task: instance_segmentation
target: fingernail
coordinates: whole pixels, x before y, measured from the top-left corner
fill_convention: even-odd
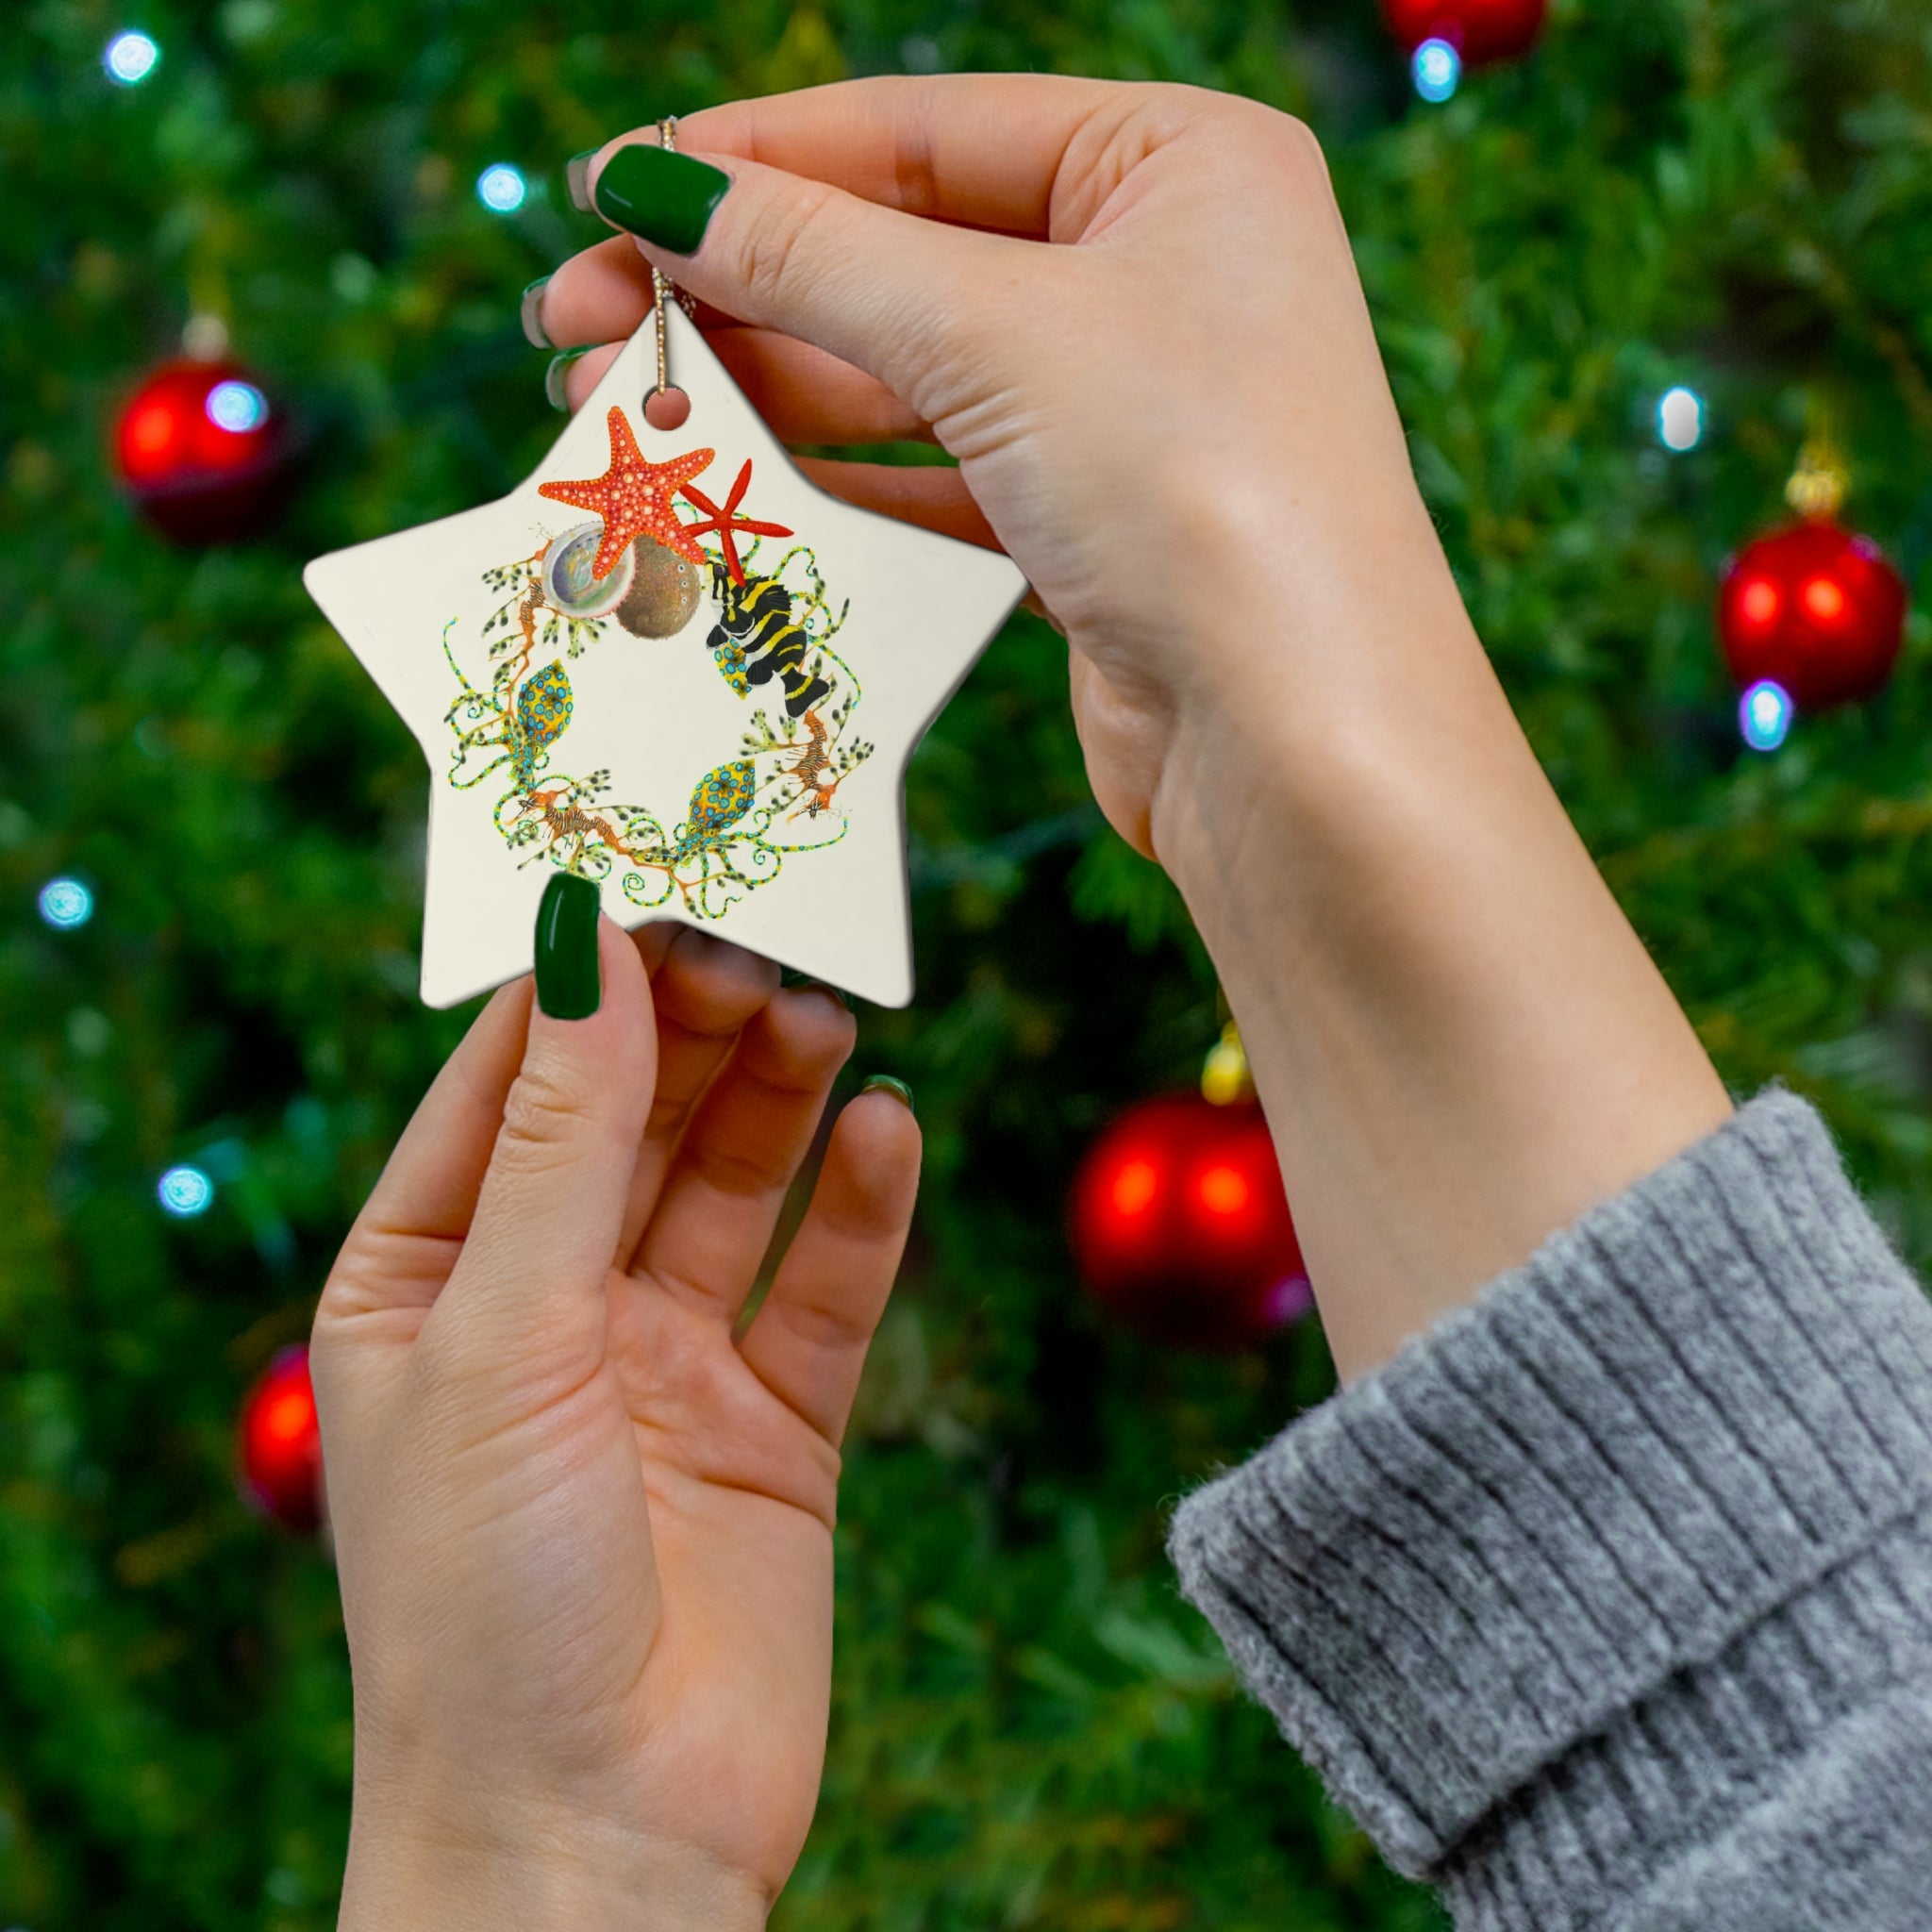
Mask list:
[[[891,1076],[881,1074],[874,1074],[865,1080],[861,1089],[862,1093],[879,1090],[889,1091],[905,1105],[909,1111],[915,1111],[911,1089],[903,1081]]]
[[[569,158],[565,165],[565,178],[570,200],[578,210],[587,213],[594,212],[590,195],[588,172],[589,166],[598,150],[594,148]]]
[[[547,337],[541,323],[542,293],[550,278],[547,275],[533,281],[523,291],[520,308],[521,324],[526,339],[532,346],[541,349],[553,349],[558,346]]]
[[[820,992],[828,995],[849,1010],[851,1006],[850,999],[843,991],[820,979],[806,976],[797,981],[797,990]]]
[[[577,347],[563,351],[553,358],[546,369],[544,380],[544,391],[546,398],[554,408],[561,411],[569,408],[568,397],[564,385],[564,375],[569,364],[588,352],[588,347]]]
[[[675,253],[688,256],[698,248],[713,212],[730,186],[730,177],[717,167],[650,143],[632,143],[618,149],[599,175],[594,192],[595,210],[614,225]]]
[[[548,880],[537,917],[535,942],[535,974],[538,1004],[547,1016],[562,1019],[580,1019],[595,1013],[602,998],[597,929],[601,898],[597,885],[579,875],[558,872]]]

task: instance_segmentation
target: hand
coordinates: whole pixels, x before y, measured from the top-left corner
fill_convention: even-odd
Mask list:
[[[761,1924],[803,1845],[822,1774],[828,1705],[838,1444],[908,1231],[920,1141],[909,1108],[887,1092],[863,1093],[838,1119],[808,1213],[743,1340],[732,1335],[834,1078],[854,1044],[853,1018],[825,989],[776,990],[776,967],[696,930],[649,926],[635,939],[600,921],[601,1007],[588,1019],[559,1021],[535,1008],[527,978],[496,994],[431,1088],[347,1240],[316,1313],[310,1355],[355,1690],[357,1790],[342,1926]]]
[[[1096,798],[1114,826],[1175,877],[1240,1020],[1338,1367],[1360,1374],[1575,1217],[1718,1124],[1730,1103],[1694,1033],[1590,860],[1520,730],[1465,611],[1416,483],[1324,162],[1307,128],[1254,102],[1196,90],[1027,75],[865,80],[708,109],[680,121],[677,144],[732,177],[690,257],[621,234],[565,263],[545,287],[541,317],[552,341],[574,344],[627,338],[647,313],[652,261],[698,299],[715,348],[782,439],[833,444],[930,436],[959,458],[958,470],[811,464],[823,484],[853,501],[1006,547],[1070,641],[1074,710]],[[569,394],[581,403],[608,356],[574,363]],[[625,142],[657,141],[646,127],[600,149],[588,172],[596,184]]]
[[[1163,843],[1155,816],[1172,749],[1191,733],[1218,746],[1257,711],[1257,691],[1304,691],[1357,673],[1384,636],[1407,637],[1462,612],[1412,472],[1324,162],[1309,130],[1273,108],[1204,90],[1034,75],[861,80],[707,109],[680,120],[677,148],[727,170],[733,182],[690,258],[621,235],[563,263],[542,291],[541,321],[557,344],[620,343],[648,314],[653,260],[701,301],[710,341],[781,439],[821,444],[933,439],[959,459],[958,469],[807,461],[814,478],[846,499],[1006,548],[1071,643],[1074,711],[1096,798],[1113,824],[1144,854]],[[580,405],[615,347],[572,364],[567,393]],[[658,140],[649,126],[605,146],[589,166],[592,187],[620,145]]]

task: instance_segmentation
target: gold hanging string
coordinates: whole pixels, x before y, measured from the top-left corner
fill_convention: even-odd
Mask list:
[[[219,361],[230,347],[230,304],[225,256],[229,235],[225,224],[203,228],[194,246],[188,275],[189,313],[182,334],[182,353],[193,360]]]
[[[651,396],[666,392],[670,389],[668,347],[667,300],[674,296],[691,319],[695,321],[695,307],[692,298],[675,287],[662,271],[653,264],[654,311],[657,364],[657,383],[644,398],[647,406]],[[659,145],[667,151],[675,152],[675,116],[665,116],[658,124]]]

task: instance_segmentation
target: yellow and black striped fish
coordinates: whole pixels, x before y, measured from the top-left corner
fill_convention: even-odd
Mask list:
[[[733,581],[724,564],[713,561],[714,587],[721,606],[721,621],[712,627],[707,641],[724,677],[741,696],[776,676],[785,693],[785,712],[794,720],[831,692],[831,681],[807,673],[806,664],[814,641],[792,615],[792,592],[776,577],[747,576],[741,585]]]

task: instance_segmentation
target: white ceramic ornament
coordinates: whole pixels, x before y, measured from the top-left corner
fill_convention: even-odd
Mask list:
[[[445,1008],[531,970],[536,908],[554,868],[598,882],[604,909],[626,927],[666,918],[700,926],[885,1006],[906,1006],[913,986],[903,801],[904,770],[920,738],[1026,590],[1007,556],[841,502],[800,473],[675,302],[665,304],[670,367],[691,409],[675,432],[650,427],[641,405],[655,379],[656,319],[632,337],[532,477],[498,502],[317,558],[304,572],[308,590],[423,745],[432,771],[421,991],[427,1005]]]

